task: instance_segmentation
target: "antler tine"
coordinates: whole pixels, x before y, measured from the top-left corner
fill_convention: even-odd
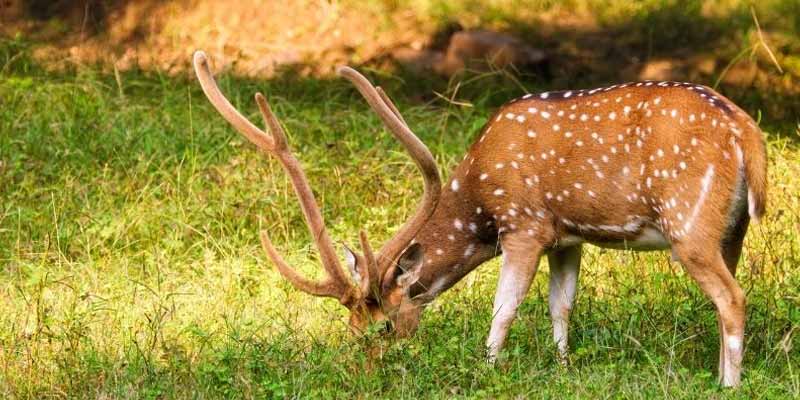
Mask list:
[[[381,119],[396,139],[402,143],[418,167],[424,178],[424,194],[415,213],[387,243],[379,251],[379,280],[386,271],[411,241],[427,219],[431,216],[440,197],[441,181],[435,161],[429,150],[407,126],[394,105],[385,94],[381,95],[382,90],[377,89],[362,75],[350,67],[342,67],[337,70],[340,75],[348,79],[358,90]]]
[[[379,293],[380,283],[378,279],[377,265],[373,251],[369,243],[369,240],[367,234],[363,229],[358,233],[363,254],[366,264],[365,273],[360,286],[362,293],[370,293],[377,294]]]
[[[408,128],[408,125],[400,113],[396,106],[380,86],[376,86],[375,88],[381,98],[391,110],[404,125]]]
[[[205,53],[201,51],[196,51],[193,58],[193,63],[196,75],[206,96],[218,112],[242,134],[250,141],[260,148],[271,152],[275,147],[274,139],[254,125],[246,118],[240,114],[220,91],[211,73]]]
[[[294,287],[300,290],[316,296],[339,297],[332,286],[330,278],[322,282],[311,281],[301,276],[291,267],[286,263],[274,247],[266,231],[262,230],[260,235],[263,248],[276,267],[283,277],[289,281]]]
[[[343,272],[330,238],[327,233],[324,222],[315,198],[300,164],[288,148],[286,137],[280,123],[271,110],[264,96],[258,93],[254,96],[265,122],[269,127],[271,135],[259,129],[237,111],[224,96],[219,89],[210,71],[205,54],[201,51],[197,51],[194,56],[194,67],[204,92],[216,110],[244,136],[261,150],[277,159],[290,179],[300,204],[303,214],[320,254],[322,263],[329,276],[321,282],[313,281],[301,276],[283,260],[272,244],[266,232],[262,232],[261,239],[263,247],[281,274],[296,288],[314,295],[338,298],[343,303],[349,303],[357,290]]]

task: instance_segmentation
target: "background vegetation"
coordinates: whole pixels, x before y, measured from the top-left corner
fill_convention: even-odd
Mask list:
[[[489,324],[498,263],[487,263],[438,300],[425,314],[418,335],[406,341],[392,341],[373,335],[356,340],[348,334],[340,305],[296,292],[268,265],[257,243],[257,230],[266,226],[291,262],[313,276],[320,270],[290,187],[278,165],[253,151],[213,111],[190,75],[179,68],[132,64],[123,69],[100,58],[80,62],[46,50],[73,33],[68,17],[53,11],[31,25],[64,33],[62,38],[23,28],[0,37],[0,397],[7,398],[320,398],[574,397],[579,398],[787,398],[800,396],[800,352],[795,348],[800,320],[800,189],[797,83],[800,74],[797,1],[758,1],[760,23],[782,70],[767,57],[745,0],[616,2],[608,0],[451,2],[423,0],[374,2],[360,8],[349,2],[331,3],[344,10],[384,16],[377,34],[391,36],[409,13],[430,47],[452,24],[512,32],[545,49],[551,61],[546,69],[467,73],[451,79],[417,75],[378,56],[362,57],[360,68],[388,89],[410,124],[439,160],[444,176],[454,166],[494,108],[526,91],[601,85],[639,73],[625,68],[654,58],[670,60],[684,78],[715,86],[757,118],[768,137],[771,181],[769,214],[763,224],[751,228],[738,276],[749,298],[744,383],[739,391],[721,390],[715,385],[718,339],[713,307],[668,254],[591,250],[586,255],[571,330],[571,366],[559,367],[551,341],[546,292],[548,268],[544,261],[498,368],[483,364],[483,345]],[[353,244],[360,226],[376,240],[388,238],[412,210],[422,188],[412,164],[349,85],[327,74],[321,60],[311,57],[289,68],[279,68],[267,78],[227,72],[218,76],[222,88],[239,108],[258,121],[251,93],[263,90],[286,126],[292,144],[314,186],[334,238]],[[86,39],[113,48],[110,20],[97,16],[97,30]],[[704,72],[684,61],[697,57],[711,58],[716,66]],[[750,80],[728,79],[737,70],[754,71]],[[368,347],[380,348],[377,359],[365,356]],[[347,58],[357,64],[359,46]]]

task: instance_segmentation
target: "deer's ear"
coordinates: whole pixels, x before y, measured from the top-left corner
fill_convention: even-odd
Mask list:
[[[362,280],[362,275],[360,272],[361,265],[357,256],[350,248],[343,244],[342,245],[342,252],[346,262],[347,267],[350,272],[353,279],[356,283],[360,284]]]
[[[415,243],[408,247],[401,255],[398,260],[398,264],[395,268],[394,274],[394,278],[398,286],[405,287],[409,286],[416,282],[419,278],[419,272],[424,260],[424,256],[421,244]]]

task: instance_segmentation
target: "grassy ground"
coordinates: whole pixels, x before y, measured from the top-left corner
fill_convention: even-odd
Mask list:
[[[498,368],[483,364],[483,344],[488,328],[498,263],[487,263],[442,297],[426,312],[415,338],[394,343],[374,336],[356,340],[349,336],[340,305],[296,292],[268,265],[257,243],[257,230],[267,226],[291,263],[313,275],[319,270],[289,184],[278,167],[240,140],[211,108],[193,80],[139,71],[111,75],[86,67],[50,74],[29,58],[29,43],[5,40],[0,47],[0,398],[82,397],[87,398],[285,397],[362,398],[386,397],[701,398],[800,397],[800,352],[795,348],[800,320],[800,199],[800,152],[796,118],[775,118],[765,112],[761,123],[770,140],[770,212],[764,224],[751,228],[739,274],[749,300],[744,383],[738,391],[721,390],[715,385],[718,338],[713,308],[687,276],[663,254],[592,250],[587,254],[571,331],[572,363],[567,369],[556,364],[547,309],[545,262],[516,323]],[[350,86],[341,81],[281,76],[268,81],[243,80],[221,75],[221,87],[240,109],[257,118],[251,95],[258,90],[267,92],[318,195],[333,238],[355,244],[357,227],[365,227],[377,242],[389,236],[406,217],[422,190],[415,168]],[[413,128],[437,156],[444,174],[455,164],[493,108],[522,91],[517,84],[493,75],[465,83],[457,95],[472,107],[416,99],[420,86],[447,92],[446,83],[375,73],[371,78],[386,84]],[[777,102],[769,93],[733,90],[734,98],[756,116],[760,105]],[[371,345],[381,348],[381,359],[367,359],[364,350]],[[530,91],[546,86],[546,81],[522,81]]]

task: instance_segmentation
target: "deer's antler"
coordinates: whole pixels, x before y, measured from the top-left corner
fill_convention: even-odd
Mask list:
[[[207,58],[201,50],[194,54],[193,64],[198,79],[206,96],[219,113],[245,137],[262,151],[278,160],[289,177],[299,201],[307,224],[320,254],[322,263],[328,275],[323,281],[314,281],[300,275],[295,269],[288,265],[274,247],[266,231],[261,232],[262,245],[279,272],[296,288],[314,295],[332,297],[347,305],[361,295],[360,290],[353,285],[342,269],[312,191],[301,166],[289,149],[285,134],[278,120],[272,112],[264,96],[260,93],[255,94],[255,99],[271,135],[257,127],[235,109],[220,91],[209,68]]]
[[[350,67],[340,67],[337,72],[351,82],[363,96],[371,107],[378,115],[396,139],[402,143],[422,174],[424,181],[424,194],[414,214],[389,241],[385,243],[380,250],[377,259],[376,274],[371,275],[382,279],[385,273],[396,261],[402,251],[407,247],[419,230],[430,217],[435,209],[439,199],[441,190],[441,181],[435,160],[429,150],[410,129],[405,122],[396,107],[382,89],[374,87],[365,77]]]

